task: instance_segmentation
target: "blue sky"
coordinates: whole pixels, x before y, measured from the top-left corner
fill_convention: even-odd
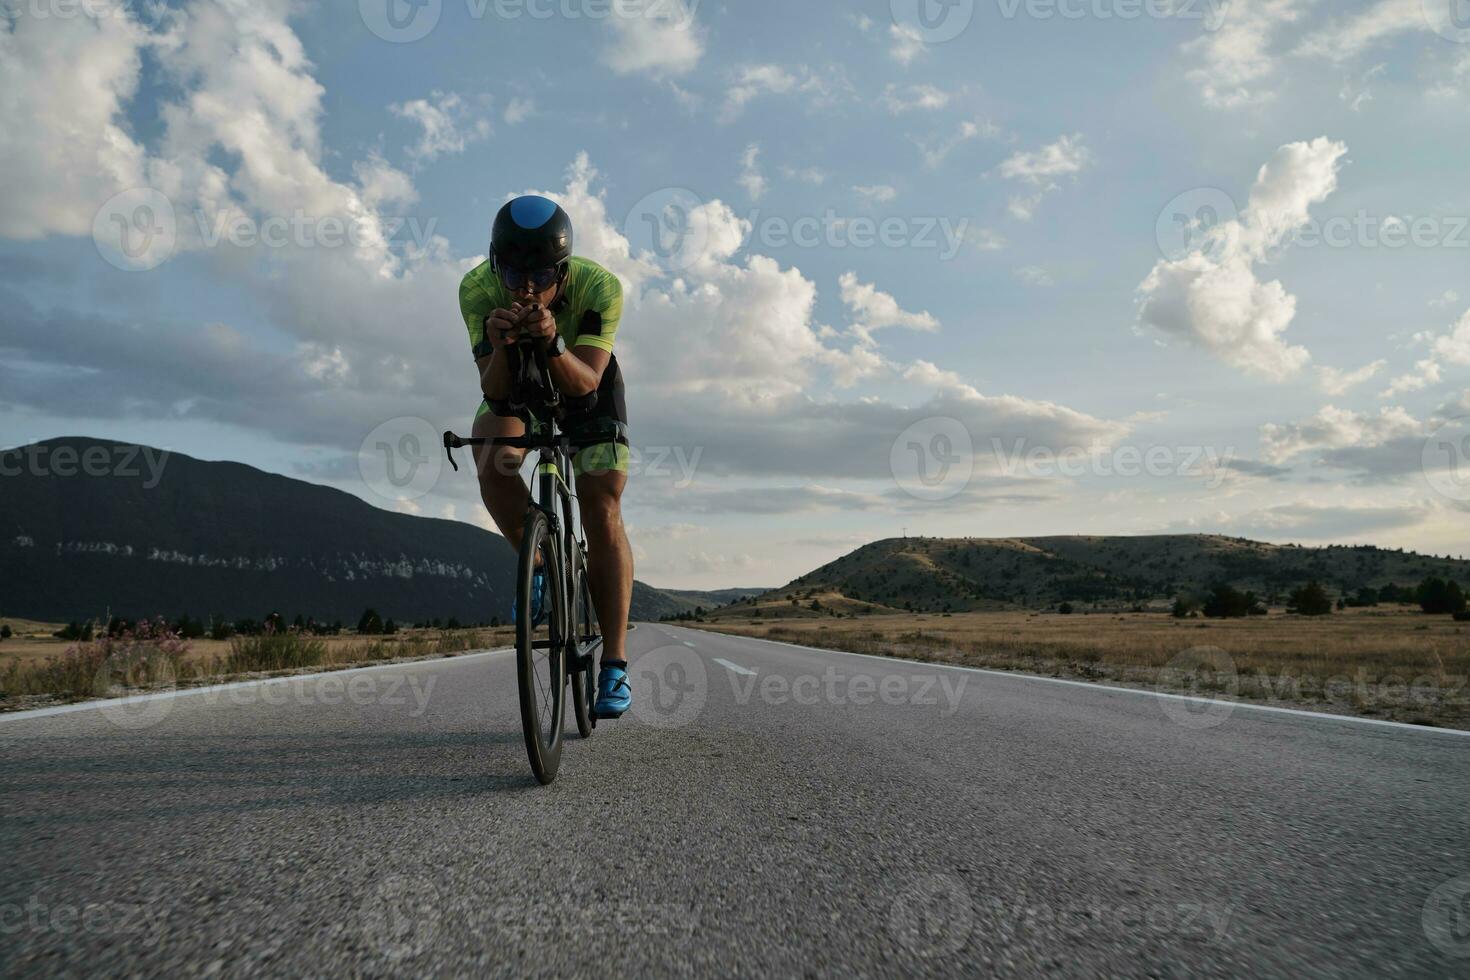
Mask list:
[[[124,438],[336,485],[383,507],[486,525],[472,482],[419,452],[444,427],[466,428],[478,393],[455,303],[457,279],[482,256],[493,212],[511,194],[537,190],[561,199],[576,219],[580,252],[613,268],[630,297],[619,341],[640,458],[625,502],[641,578],[663,586],[777,585],[863,542],[900,533],[991,536],[1209,531],[1300,543],[1369,542],[1446,553],[1468,550],[1470,381],[1470,21],[1447,0],[1179,0],[938,0],[789,4],[609,0],[122,3],[116,0],[7,0],[0,26],[0,160],[9,184],[0,211],[0,444],[78,433]]]

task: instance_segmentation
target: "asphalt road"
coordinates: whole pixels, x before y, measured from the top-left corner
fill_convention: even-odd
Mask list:
[[[530,777],[519,733],[512,655],[504,652],[156,700],[123,708],[0,721],[0,976],[83,974],[623,976],[709,975],[1230,976],[1470,977],[1470,737],[1236,708],[1227,717],[1146,695],[802,649],[649,624],[631,634],[638,710],[583,741],[570,734],[558,782],[542,789]]]

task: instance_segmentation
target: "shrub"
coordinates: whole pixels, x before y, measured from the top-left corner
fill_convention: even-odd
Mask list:
[[[1225,582],[1214,586],[1203,605],[1204,616],[1212,618],[1243,618],[1253,613],[1260,605],[1255,593],[1251,592],[1242,593]]]
[[[1453,614],[1454,621],[1459,622],[1470,622],[1470,611],[1466,611],[1462,610]]]
[[[136,688],[174,681],[179,674],[188,644],[162,620],[151,623],[145,620],[115,636],[103,635],[94,640],[85,640],[67,649],[61,656],[48,658],[42,665],[22,669],[18,663],[11,665],[0,677],[0,694],[49,694],[75,698],[106,696],[118,688]]]
[[[1062,615],[1071,615],[1075,612],[1073,605],[1069,602],[1064,602],[1059,605],[1057,612]]]
[[[1465,611],[1467,607],[1466,597],[1458,583],[1433,577],[1425,580],[1418,588],[1416,598],[1425,613],[1434,614],[1452,614]]]
[[[361,635],[380,635],[383,631],[383,621],[375,609],[367,608],[360,618],[356,631]]]
[[[1322,586],[1314,581],[1294,591],[1291,595],[1287,611],[1306,616],[1315,616],[1330,615],[1334,605]]]
[[[1199,602],[1195,597],[1181,594],[1176,598],[1172,610],[1173,617],[1177,619],[1187,619],[1199,609]]]
[[[230,673],[287,670],[320,665],[326,653],[326,643],[319,639],[309,637],[295,630],[281,632],[269,631],[257,635],[236,637],[231,642],[230,652],[224,660],[225,671]]]
[[[178,620],[174,626],[175,631],[184,639],[202,639],[206,633],[205,624],[201,621],[192,619],[185,613]]]
[[[55,637],[65,640],[85,642],[90,642],[93,638],[93,627],[91,623],[82,624],[72,620],[69,624],[53,634]]]
[[[8,639],[13,636],[13,632],[11,628],[8,624],[0,625],[0,641]]]

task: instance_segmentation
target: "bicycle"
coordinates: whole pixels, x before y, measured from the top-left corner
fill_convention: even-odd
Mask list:
[[[532,771],[542,786],[554,781],[561,761],[567,688],[572,690],[573,712],[580,737],[590,738],[595,730],[597,652],[602,642],[587,576],[586,540],[565,474],[571,473],[573,450],[583,448],[559,428],[570,409],[568,400],[551,385],[545,350],[530,341],[517,344],[519,366],[512,391],[511,408],[527,427],[525,436],[466,439],[446,431],[442,441],[452,467],[458,471],[452,450],[467,447],[509,447],[536,451],[538,459],[519,557],[515,603],[517,672],[523,734]],[[532,618],[533,578],[539,570],[545,577],[541,619]]]

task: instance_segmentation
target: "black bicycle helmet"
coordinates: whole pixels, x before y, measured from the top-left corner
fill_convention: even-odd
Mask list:
[[[500,210],[493,224],[490,254],[497,266],[526,271],[561,267],[571,258],[573,250],[573,228],[569,215],[555,202],[539,196],[522,196],[511,201]]]

